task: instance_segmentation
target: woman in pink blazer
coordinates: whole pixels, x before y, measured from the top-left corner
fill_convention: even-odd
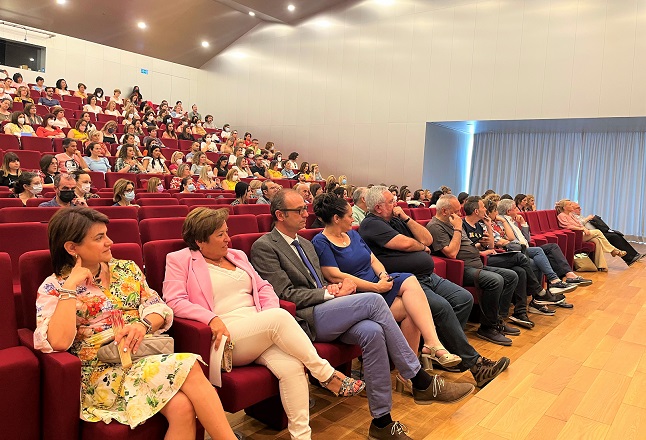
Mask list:
[[[303,365],[328,389],[336,395],[351,396],[360,393],[365,386],[363,382],[346,377],[318,355],[310,340],[293,317],[279,306],[279,302],[272,286],[258,275],[242,251],[230,249],[226,223],[228,209],[197,208],[187,216],[183,226],[183,238],[189,247],[167,255],[163,294],[166,303],[173,309],[175,316],[199,321],[210,326],[215,341],[210,361],[211,377],[216,376],[214,369],[220,370],[220,360],[214,357],[223,335],[234,342],[233,367],[255,363],[267,366],[278,379],[283,403],[288,420],[288,429],[293,439],[310,439],[308,384]]]

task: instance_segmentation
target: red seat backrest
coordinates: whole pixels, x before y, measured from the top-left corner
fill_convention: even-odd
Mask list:
[[[298,233],[298,235],[310,241],[311,241],[316,234],[323,231],[323,228],[315,228],[313,229],[301,229]]]
[[[414,220],[418,220],[431,219],[431,213],[429,209],[427,208],[411,208],[410,210],[411,216]]]
[[[219,206],[211,205],[197,204],[195,205],[187,207],[189,208],[189,212],[193,210],[201,207],[205,207],[213,209],[226,209],[229,211],[229,215],[233,215],[233,207],[230,205],[217,205]]]
[[[178,199],[172,198],[155,198],[145,197],[137,200],[135,203],[141,206],[166,206],[179,205]]]
[[[255,216],[251,214],[243,214],[239,215],[235,215],[229,216],[227,220],[228,232],[228,236],[233,236],[238,234],[251,233],[255,233],[259,232],[257,221]]]
[[[12,261],[8,253],[1,252],[0,255],[0,350],[18,345],[17,326],[15,313],[12,276]],[[16,262],[13,267],[18,267]]]
[[[20,165],[22,170],[40,170],[40,164],[41,152],[37,151],[8,149],[5,153],[12,152],[17,154],[20,160]]]
[[[114,205],[116,203],[110,198],[105,197],[101,198],[102,197],[98,198],[92,198],[87,200],[87,203],[89,207],[110,207]]]
[[[26,150],[53,153],[53,146],[51,138],[43,138],[32,136],[26,136],[21,138],[22,149]]]
[[[188,214],[188,207],[183,205],[169,205],[167,206],[141,206],[138,211],[139,219],[140,220],[151,218],[184,217]]]
[[[92,208],[106,215],[110,220],[119,219],[137,219],[137,215],[138,209],[133,206],[96,206]]]
[[[8,198],[0,198],[0,210],[1,208],[10,207],[22,207],[23,205],[22,201],[20,199],[16,198],[10,198],[6,197]]]
[[[533,212],[527,212],[525,213],[527,222],[529,226],[530,230],[531,233],[538,234],[544,232],[541,227],[538,217],[537,212],[531,211]]]
[[[93,172],[91,171],[87,173],[91,176],[92,182],[92,186],[98,190],[100,190],[106,188],[105,175],[104,173],[100,172]]]
[[[239,234],[231,237],[230,247],[236,249],[243,251],[249,257],[251,248],[253,244],[257,239],[265,234],[263,231],[258,233],[251,233]]]
[[[0,224],[0,252],[6,252],[11,258],[13,267],[17,269],[20,255],[33,250],[49,249],[49,245],[47,233],[47,224],[43,223],[29,222],[21,222],[17,223],[6,223]],[[14,283],[18,283],[20,279],[18,270],[13,270],[13,277]],[[29,208],[17,208],[24,210]]]
[[[136,196],[138,199],[149,198],[172,198],[170,193],[163,192],[161,193],[156,193],[158,192],[152,193],[147,192],[144,190],[135,190],[136,192]]]
[[[52,215],[60,208],[54,207],[8,207],[0,210],[0,223],[34,222],[48,222]]]
[[[114,219],[116,220],[111,220],[107,226],[107,233],[109,238],[115,243],[135,243],[140,246],[141,246],[139,227],[137,220],[131,219]]]
[[[537,216],[540,227],[543,232],[547,232],[551,230],[548,219],[547,213],[544,211],[536,211]]]
[[[165,240],[156,240],[144,243],[143,248],[143,255],[146,262],[146,278],[149,286],[162,295],[163,283],[165,272],[166,257],[168,253],[174,252],[182,249],[186,247],[186,243],[181,239],[169,239]]]
[[[547,210],[543,211],[545,212],[548,222],[551,231],[552,230],[557,230],[561,229],[558,222],[557,214],[556,210]]]
[[[269,232],[272,230],[274,221],[272,215],[270,214],[261,214],[256,216],[256,220],[258,225],[258,228],[259,232]]]
[[[123,178],[127,180],[132,182],[133,186],[137,187],[136,186],[136,174],[115,172],[105,173],[106,186],[112,188],[117,180]]]
[[[5,150],[20,150],[20,142],[16,136],[10,134],[0,133],[0,149]]]
[[[234,214],[251,214],[255,215],[264,214],[270,214],[270,205],[266,204],[242,204],[233,206]]]
[[[201,198],[183,198],[179,200],[180,205],[185,205],[189,207],[197,205],[208,206],[212,206],[219,205],[216,198],[210,198],[203,197]]]
[[[141,235],[141,239],[144,244],[155,240],[182,239],[182,232],[183,224],[185,219],[181,217],[173,217],[171,218],[152,218],[141,220],[139,227]]]

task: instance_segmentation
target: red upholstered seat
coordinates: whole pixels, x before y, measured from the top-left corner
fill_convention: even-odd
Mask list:
[[[18,208],[8,207],[0,210],[0,223],[34,222],[48,222],[52,215],[60,208],[54,207],[26,207]],[[41,203],[47,200],[42,198]],[[34,200],[32,198],[28,201]]]
[[[20,161],[21,169],[25,171],[28,170],[40,170],[40,162],[41,154],[39,151],[19,150],[11,149],[6,151],[6,153],[12,152],[18,155]]]
[[[273,222],[274,222],[273,218],[271,214],[261,214],[256,216],[256,220],[258,225],[258,228],[259,232],[270,232],[273,226]]]
[[[51,138],[43,138],[32,136],[26,136],[21,138],[21,144],[23,149],[26,150],[53,153],[53,146]]]
[[[128,173],[115,172],[111,172],[105,174],[106,187],[112,188],[117,180],[122,179],[122,178],[132,182],[134,187],[136,184],[136,174]]]
[[[119,219],[137,219],[137,213],[138,209],[133,206],[93,206],[92,208],[106,215],[110,220]]]
[[[87,203],[89,207],[109,207],[113,206],[115,202],[110,198],[92,198],[87,200]]]
[[[156,198],[145,197],[140,199],[137,199],[135,203],[141,206],[166,206],[179,205],[179,201],[174,198],[162,198],[164,197]]]
[[[0,133],[0,149],[7,151],[9,150],[13,150],[15,151],[20,150],[20,142],[16,136],[10,134]]]
[[[19,346],[12,285],[12,264],[10,256],[5,253],[0,253],[0,393],[3,397],[0,401],[0,412],[3,421],[1,438],[10,439],[37,440],[40,434],[40,377],[38,360],[28,348]],[[17,261],[13,267],[17,269]]]
[[[139,219],[141,220],[149,218],[157,218],[180,217],[185,217],[188,213],[188,207],[183,205],[170,205],[166,206],[141,206],[138,211]]]
[[[250,214],[244,214],[240,215],[235,215],[229,216],[227,220],[228,234],[230,236],[234,236],[238,234],[249,233],[255,233],[259,232],[257,222],[255,216]]]
[[[230,205],[213,205],[195,204],[197,205],[189,206],[189,212],[193,210],[198,208],[203,207],[214,209],[226,209],[229,211],[229,215],[233,215],[233,207]]]
[[[253,233],[239,234],[231,237],[230,247],[235,249],[242,250],[246,255],[250,255],[251,248],[253,244],[259,237],[263,236],[267,232],[261,232],[257,233]]]
[[[0,198],[0,209],[7,207],[22,207],[23,205],[22,201],[20,199],[16,198],[10,198],[6,197],[8,198]]]
[[[138,221],[134,219],[115,219],[110,221],[107,227],[107,236],[116,243],[134,243],[141,246],[141,242]]]
[[[154,240],[179,239],[182,237],[182,230],[184,219],[183,217],[174,217],[172,218],[152,218],[141,220],[139,227],[141,235],[141,239],[144,244]]]
[[[270,205],[266,204],[242,204],[236,205],[233,208],[235,214],[251,214],[255,215],[264,214],[270,214]]]
[[[146,192],[145,190],[140,189],[136,190],[135,189],[137,199],[150,198],[165,198],[169,199],[172,198],[171,194],[166,192],[158,193],[157,192],[153,193]]]
[[[410,209],[411,217],[415,220],[429,220],[432,218],[430,209],[426,208],[412,208]]]
[[[100,172],[95,172],[89,171],[91,172],[88,172],[92,180],[92,187],[97,188],[95,189],[100,190],[106,188],[105,175],[104,173]]]
[[[313,229],[303,229],[298,232],[298,235],[310,241],[311,241],[316,234],[323,231],[323,228],[315,228]]]

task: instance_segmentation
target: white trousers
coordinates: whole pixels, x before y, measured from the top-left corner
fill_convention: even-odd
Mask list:
[[[604,254],[604,252],[610,253],[616,249],[613,245],[609,243],[607,239],[600,230],[596,229],[592,229],[594,230],[589,230],[590,234],[583,236],[583,241],[590,241],[594,243],[596,247],[594,254],[594,263],[598,268],[602,268],[607,269],[608,267]]]
[[[233,367],[257,363],[265,366],[278,378],[281,398],[288,420],[288,430],[292,439],[311,439],[311,430],[309,423],[309,389],[304,367],[308,369],[317,380],[324,381],[330,378],[334,372],[334,368],[325,360],[319,357],[309,338],[291,314],[283,309],[275,308],[256,313],[248,317],[229,320],[226,316],[222,317],[234,343],[233,358]],[[209,368],[220,368],[220,365],[213,365]]]

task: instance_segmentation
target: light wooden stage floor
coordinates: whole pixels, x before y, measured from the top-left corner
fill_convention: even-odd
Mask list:
[[[412,397],[393,392],[393,419],[402,421],[409,429],[409,434],[414,440],[439,439],[565,439],[646,439],[646,258],[629,268],[619,259],[608,257],[610,268],[609,273],[584,273],[580,275],[595,280],[593,285],[579,288],[566,296],[575,309],[558,308],[555,317],[529,315],[537,326],[514,338],[513,347],[501,347],[479,339],[473,334],[477,326],[469,324],[467,334],[472,344],[482,355],[492,358],[507,356],[512,360],[509,369],[484,388],[458,404],[418,406],[413,403]],[[366,439],[370,420],[366,397],[338,399],[322,389],[311,387],[311,394],[316,400],[311,412],[312,439]],[[274,431],[241,413],[229,415],[229,420],[234,429],[251,439],[290,439],[287,431]],[[448,381],[473,381],[469,372],[461,374],[441,373]]]

